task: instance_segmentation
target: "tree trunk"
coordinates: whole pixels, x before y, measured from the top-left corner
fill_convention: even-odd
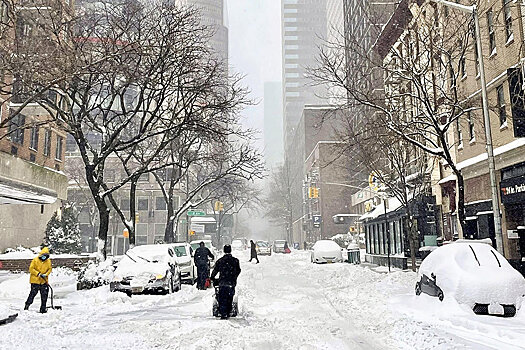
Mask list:
[[[130,249],[134,247],[136,243],[136,197],[137,179],[132,179],[130,186],[130,225],[128,225],[129,239]]]
[[[97,206],[99,213],[99,230],[98,237],[97,250],[98,258],[103,262],[106,258],[107,254],[106,250],[107,242],[107,237],[109,226],[109,209],[107,205],[103,199],[96,200]]]
[[[458,219],[464,236],[467,234],[466,229],[466,223],[465,202],[465,198],[464,179],[460,171],[456,171],[455,174],[457,178],[458,188],[458,194],[457,209]]]
[[[173,201],[172,197],[169,197],[167,205],[167,218],[165,231],[164,238],[165,243],[172,243],[175,241],[173,233],[174,233],[174,223],[175,219],[174,214]]]

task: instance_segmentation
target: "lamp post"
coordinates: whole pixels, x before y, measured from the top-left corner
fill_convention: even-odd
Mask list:
[[[444,0],[430,0],[436,3],[439,3],[451,8],[459,10],[463,12],[472,14],[475,24],[475,28],[477,47],[477,52],[479,61],[479,65],[481,89],[484,123],[486,138],[486,145],[488,160],[490,182],[493,213],[495,234],[497,249],[503,255],[503,245],[501,221],[499,206],[497,183],[493,148],[491,130],[488,102],[486,81],[483,56],[480,27],[477,6],[475,5],[468,6]]]

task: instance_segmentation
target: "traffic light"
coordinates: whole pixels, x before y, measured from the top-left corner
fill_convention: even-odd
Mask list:
[[[195,231],[194,230],[190,230],[190,235],[195,235]]]
[[[319,196],[319,189],[315,187],[309,187],[308,190],[308,197],[311,198],[318,198]]]
[[[214,205],[215,212],[216,211],[222,211],[224,210],[224,206],[223,202],[219,201],[216,201]]]

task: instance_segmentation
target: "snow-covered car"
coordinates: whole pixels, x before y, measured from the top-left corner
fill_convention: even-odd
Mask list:
[[[319,240],[313,245],[311,253],[311,262],[316,263],[330,263],[341,262],[343,261],[341,248],[338,244],[331,240]]]
[[[437,296],[440,300],[447,298],[454,298],[458,303],[467,305],[477,314],[485,314],[505,316],[514,316],[516,312],[521,306],[522,300],[525,295],[525,278],[509,264],[506,259],[488,244],[475,242],[463,242],[450,244],[440,247],[428,255],[421,265],[418,274],[418,279],[415,287],[416,295],[423,293],[433,296]]]
[[[231,244],[232,250],[239,250],[239,251],[247,249],[246,248],[244,242],[241,240],[240,240],[234,239]]]
[[[273,251],[276,253],[285,253],[286,240],[275,240],[273,244]]]
[[[210,240],[195,240],[190,243],[190,244],[193,251],[194,253],[198,247],[199,249],[200,243],[200,242],[204,242],[205,246],[209,249],[214,256],[214,259],[209,259],[210,264],[210,268],[214,266],[215,262],[218,258],[218,253],[216,248],[212,245],[212,241]]]
[[[271,255],[271,247],[269,243],[270,242],[260,240],[256,242],[256,248],[258,255]]]
[[[176,260],[181,271],[181,277],[183,282],[193,285],[197,278],[196,266],[195,266],[193,258],[193,250],[190,244],[185,242],[171,244],[176,254]]]
[[[119,263],[115,271],[113,280],[110,284],[110,291],[120,291],[129,294],[151,293],[155,292],[170,293],[179,291],[181,287],[181,273],[177,263],[174,248],[167,244],[158,244],[156,245],[144,245],[135,247],[127,251],[125,255]]]

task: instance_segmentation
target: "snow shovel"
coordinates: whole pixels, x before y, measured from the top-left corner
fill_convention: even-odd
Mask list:
[[[54,306],[54,293],[52,288],[48,283],[47,285],[50,292],[50,297],[51,305],[50,307],[46,307],[46,309],[51,309],[49,308],[56,310],[62,310],[62,306]]]

